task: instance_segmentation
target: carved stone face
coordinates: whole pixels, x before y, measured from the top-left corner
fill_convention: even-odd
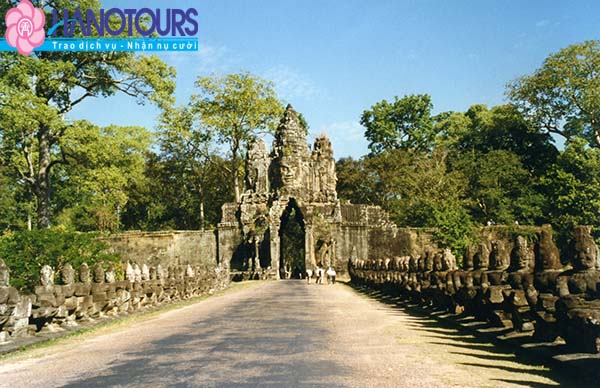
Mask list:
[[[116,279],[115,278],[115,270],[113,265],[111,263],[105,273],[105,281],[108,283],[114,283]]]
[[[417,257],[411,256],[409,260],[409,268],[410,272],[416,272],[418,269],[418,262],[419,258]]]
[[[462,265],[464,270],[469,270],[473,269],[474,265],[474,257],[476,253],[477,249],[473,246],[469,246],[466,250],[463,256],[463,263]]]
[[[433,270],[435,271],[439,271],[443,270],[442,255],[440,252],[436,252],[433,258]]]
[[[295,183],[295,179],[298,173],[298,167],[293,165],[291,162],[285,160],[282,161],[280,166],[282,182],[284,186],[290,186]]]
[[[425,255],[424,259],[422,260],[423,264],[423,270],[427,272],[433,270],[434,266],[434,259],[436,255],[433,251],[428,251]]]
[[[10,276],[10,271],[8,267],[6,266],[4,261],[0,259],[0,287],[7,287],[9,286]]]
[[[590,247],[585,247],[587,248],[577,251],[573,260],[573,267],[578,270],[585,270],[595,268],[596,260],[596,252]]]
[[[103,283],[105,279],[104,278],[104,269],[103,269],[101,264],[99,263],[95,265],[94,270],[94,282],[97,283]]]
[[[86,263],[82,263],[79,269],[79,281],[83,283],[88,283],[90,282],[89,269],[88,265]]]
[[[61,272],[61,280],[62,284],[67,285],[74,283],[74,270],[70,263],[68,263],[62,267]]]
[[[442,269],[445,270],[450,270],[455,269],[456,263],[456,259],[451,250],[447,248],[443,250],[442,263]]]
[[[492,249],[490,255],[490,262],[492,269],[499,270],[504,270],[508,268],[510,263],[510,257],[505,245],[505,243],[501,240],[496,240],[492,242]]]
[[[574,255],[572,265],[577,270],[586,270],[595,268],[598,255],[598,249],[592,236],[591,235],[591,226],[579,226],[574,229],[573,252]]]
[[[45,265],[41,268],[40,273],[40,284],[45,287],[48,287],[54,285],[54,271],[50,266],[46,265]]]
[[[485,243],[480,243],[482,244],[479,244],[477,253],[475,254],[474,261],[475,268],[480,269],[486,270],[489,266],[489,260],[490,252]]]
[[[515,247],[513,251],[512,263],[513,267],[517,270],[525,270],[530,268],[532,264],[531,261],[533,257],[533,252],[531,252],[528,242],[526,238],[522,236],[517,236],[515,243]]]

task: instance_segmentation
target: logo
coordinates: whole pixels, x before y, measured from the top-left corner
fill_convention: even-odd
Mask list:
[[[45,39],[45,33],[44,29],[45,23],[45,15],[43,10],[34,7],[32,3],[28,0],[21,0],[17,7],[10,9],[5,16],[5,20],[7,28],[5,36],[7,44],[12,47],[16,48],[19,53],[26,56],[31,54],[34,49],[42,45]]]
[[[0,51],[12,51],[16,48],[19,53],[26,56],[35,51],[66,52],[104,52],[127,51],[198,51],[198,38],[194,36],[198,31],[198,12],[195,8],[183,9],[174,8],[160,9],[143,8],[139,9],[123,8],[116,8],[93,10],[60,10],[44,7],[51,16],[51,26],[45,34],[46,15],[43,8],[35,8],[30,0],[21,0],[17,6],[9,10],[5,16],[6,28],[5,39],[0,39]]]

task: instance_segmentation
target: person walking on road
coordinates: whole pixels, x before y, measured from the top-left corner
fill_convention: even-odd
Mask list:
[[[331,282],[331,284],[335,284],[336,278],[336,271],[331,267],[329,267],[327,271],[327,279],[328,283]]]

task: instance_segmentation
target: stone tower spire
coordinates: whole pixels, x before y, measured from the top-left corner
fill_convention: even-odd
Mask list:
[[[298,199],[304,198],[308,195],[307,189],[310,185],[311,178],[309,171],[309,167],[311,155],[309,146],[306,140],[307,131],[301,123],[298,114],[291,105],[288,105],[282,119],[276,132],[272,150],[272,156],[273,160],[271,172],[272,182],[272,187],[277,190],[279,195],[283,195],[292,196]]]

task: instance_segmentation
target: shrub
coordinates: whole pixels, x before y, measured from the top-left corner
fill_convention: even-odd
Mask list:
[[[59,271],[65,264],[70,263],[76,271],[83,262],[87,263],[91,267],[101,261],[106,267],[110,262],[118,269],[122,269],[121,261],[118,255],[106,253],[107,244],[96,239],[96,234],[90,233],[69,232],[57,229],[45,229],[43,230],[11,232],[0,237],[0,256],[11,270],[11,285],[23,291],[33,291],[38,282],[40,269],[44,265],[50,265],[55,271],[56,281],[59,277]]]

